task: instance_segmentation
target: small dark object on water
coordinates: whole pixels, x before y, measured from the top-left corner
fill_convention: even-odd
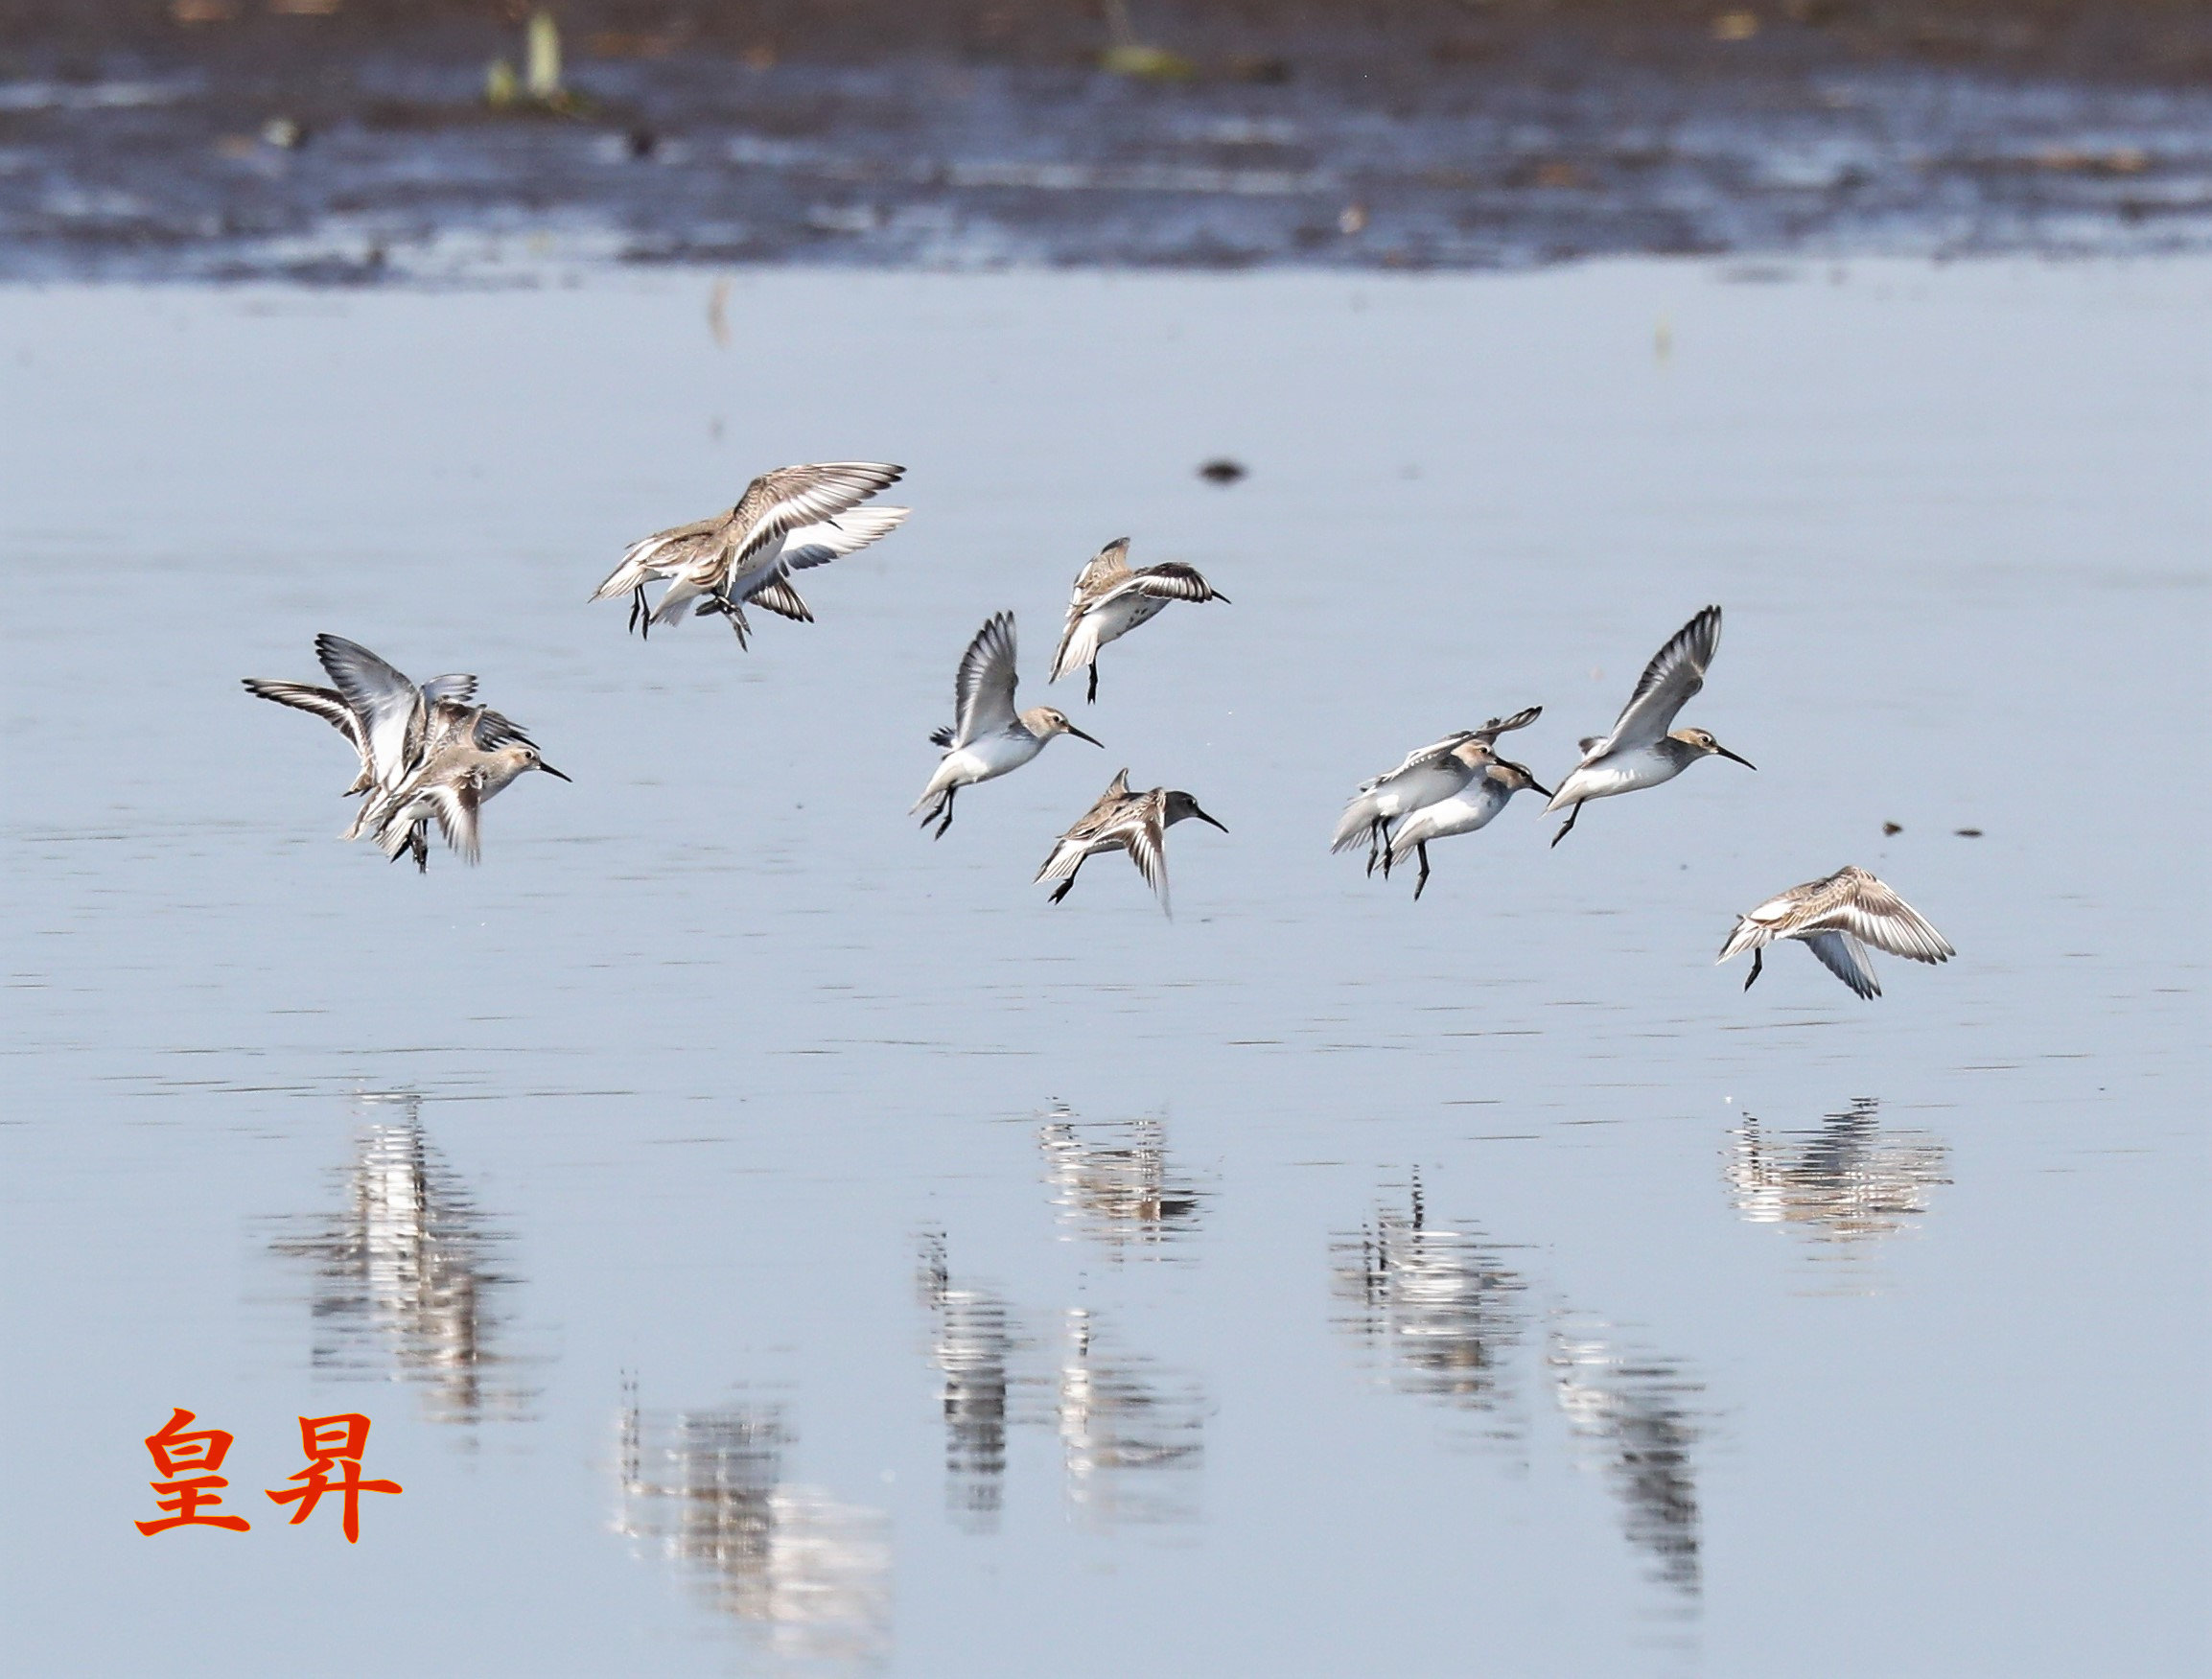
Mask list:
[[[1226,74],[1232,81],[1262,85],[1285,85],[1292,79],[1292,65],[1285,59],[1277,57],[1256,56],[1241,56],[1230,58],[1225,65]]]
[[[1963,828],[1954,831],[1958,837],[1979,838],[1983,836],[1983,830],[1977,828]]]
[[[1199,470],[1199,475],[1208,482],[1224,486],[1237,482],[1247,476],[1248,469],[1240,462],[1228,457],[1220,457],[1206,461]]]
[[[1882,831],[1885,836],[1893,836],[1902,831],[1902,826],[1894,822],[1886,821],[1882,825]]]
[[[625,137],[625,144],[628,156],[633,160],[642,161],[651,157],[657,148],[657,136],[648,128],[640,127],[629,130]]]

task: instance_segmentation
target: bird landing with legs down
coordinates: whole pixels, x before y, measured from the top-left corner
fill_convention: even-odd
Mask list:
[[[1532,725],[1542,714],[1542,707],[1531,707],[1502,718],[1492,718],[1478,730],[1457,732],[1409,754],[1398,766],[1361,784],[1342,814],[1332,838],[1332,853],[1348,851],[1364,840],[1370,849],[1366,871],[1371,875],[1380,862],[1386,876],[1396,856],[1409,849],[1418,852],[1421,867],[1416,898],[1431,873],[1425,848],[1428,840],[1479,828],[1491,819],[1522,782],[1535,786],[1527,770],[1495,757],[1494,746],[1499,735]],[[1494,769],[1508,772],[1495,780],[1496,794],[1479,788],[1462,808],[1438,812],[1436,823],[1416,836],[1407,827],[1417,814],[1461,800],[1479,776],[1490,785]]]
[[[1017,712],[1013,703],[1017,681],[1014,619],[1012,612],[1001,612],[988,620],[964,652],[956,675],[956,722],[930,735],[931,743],[944,749],[939,765],[910,814],[920,814],[924,828],[937,823],[935,837],[941,838],[950,826],[954,797],[961,788],[1002,776],[1031,761],[1054,736],[1066,734],[1096,746],[1104,744],[1074,726],[1058,709],[1039,707]]]
[[[544,761],[535,744],[510,718],[473,702],[477,679],[457,672],[417,685],[366,647],[331,634],[316,637],[316,654],[335,687],[246,678],[244,685],[254,695],[321,716],[343,735],[356,751],[360,771],[345,796],[364,796],[345,839],[370,835],[390,859],[411,853],[420,871],[427,871],[426,826],[434,819],[451,847],[472,864],[478,859],[478,814],[481,805],[527,770],[538,769],[567,781],[570,778]]]
[[[1181,820],[1197,818],[1226,833],[1226,827],[1202,809],[1188,792],[1156,787],[1145,793],[1132,793],[1125,767],[1090,809],[1066,831],[1034,879],[1037,882],[1055,878],[1060,882],[1049,898],[1057,904],[1066,898],[1084,860],[1114,850],[1126,851],[1147,884],[1156,892],[1163,911],[1172,917],[1164,847],[1166,829]]]
[[[592,601],[631,595],[630,628],[649,636],[652,627],[676,622],[695,601],[693,616],[722,615],[728,618],[742,648],[748,643],[750,625],[742,609],[750,603],[803,623],[815,620],[791,581],[793,571],[819,567],[869,545],[893,532],[910,514],[906,507],[859,505],[903,477],[902,466],[870,462],[835,462],[780,468],[753,479],[732,511],[656,533],[634,544],[591,597]],[[658,603],[647,609],[646,585],[664,579],[667,585]]]
[[[1747,991],[1761,974],[1764,945],[1781,938],[1804,942],[1818,960],[1863,999],[1882,994],[1866,945],[1872,944],[1893,954],[1931,965],[1944,963],[1957,951],[1924,918],[1876,876],[1852,865],[1829,876],[1793,887],[1739,917],[1716,962],[1721,964],[1749,949],[1754,963],[1743,987]]]
[[[1106,546],[1078,575],[1049,678],[1054,683],[1078,669],[1089,669],[1086,703],[1095,703],[1098,686],[1097,656],[1102,647],[1153,618],[1174,600],[1230,602],[1191,566],[1172,561],[1133,570],[1127,562],[1131,540],[1123,537]]]
[[[1547,813],[1568,807],[1568,819],[1550,842],[1555,846],[1574,828],[1583,803],[1661,784],[1705,757],[1718,756],[1756,770],[1749,760],[1722,746],[1704,729],[1671,728],[1678,711],[1700,691],[1718,644],[1722,615],[1719,606],[1709,606],[1698,614],[1652,658],[1610,735],[1581,740],[1582,759],[1546,805]]]

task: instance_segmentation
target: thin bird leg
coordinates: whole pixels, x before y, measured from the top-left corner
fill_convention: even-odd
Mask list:
[[[1382,818],[1371,818],[1369,829],[1370,853],[1366,869],[1367,876],[1372,876],[1378,865],[1382,835],[1385,824]]]
[[[749,624],[740,607],[724,596],[722,603],[722,609],[731,621],[742,650],[749,646]]]
[[[1413,897],[1416,902],[1421,896],[1431,873],[1425,841],[1417,845],[1420,868]]]
[[[644,585],[640,583],[634,588],[629,621],[626,633],[635,632],[645,612],[646,594]]]
[[[1074,868],[1066,878],[1050,896],[1049,901],[1055,903],[1061,901],[1071,890],[1084,859],[1079,858]]]
[[[941,839],[951,824],[953,813],[953,801],[958,788],[948,788],[945,793],[942,806],[943,818],[933,835],[933,839]]]
[[[1579,801],[1571,807],[1571,815],[1550,843],[1553,848],[1574,828],[1583,803]]]
[[[1088,669],[1088,684],[1086,695],[1086,704],[1095,703],[1098,685],[1098,669],[1094,658]]]
[[[1755,947],[1753,966],[1742,989],[1747,991],[1755,981],[1758,978],[1762,968],[1763,959],[1763,947]]]

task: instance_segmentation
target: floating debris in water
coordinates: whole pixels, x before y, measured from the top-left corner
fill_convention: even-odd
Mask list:
[[[262,141],[268,146],[280,150],[294,150],[305,145],[309,137],[309,130],[294,119],[282,115],[269,118],[259,130]]]
[[[1363,203],[1354,202],[1346,205],[1338,218],[1339,231],[1346,236],[1357,235],[1366,227],[1368,221],[1368,213]]]
[[[1893,836],[1903,831],[1901,825],[1892,821],[1885,821],[1882,825],[1882,831],[1885,836]]]
[[[1983,838],[1983,830],[1978,828],[1962,828],[1954,830],[1957,837]]]
[[[1239,461],[1226,456],[1210,459],[1199,467],[1198,475],[1210,483],[1225,486],[1238,482],[1248,475],[1248,469]]]

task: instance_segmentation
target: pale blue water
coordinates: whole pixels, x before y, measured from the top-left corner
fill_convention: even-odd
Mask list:
[[[733,281],[716,343],[703,277],[491,296],[108,289],[0,291],[8,445],[6,1217],[6,1623],[24,1672],[2180,1673],[2206,1667],[2204,791],[2209,267],[2174,263],[1796,268],[1762,285],[1708,265],[1618,264],[1506,280],[757,274]],[[1325,849],[1350,786],[1451,727],[1541,702],[1522,753],[1548,779],[1611,716],[1651,650],[1709,598],[1729,615],[1711,682],[1685,715],[1752,759],[1595,807],[1557,851],[1530,801],[1439,847],[1422,903]],[[426,879],[337,841],[351,761],[327,729],[244,696],[240,676],[311,677],[321,629],[360,639],[417,675],[470,669],[576,782],[525,780],[489,807],[480,870],[437,851]],[[640,644],[586,595],[628,538],[726,502],[762,466],[843,455],[905,461],[909,527],[809,582],[817,625],[765,622],[750,654],[710,623]],[[1108,652],[1082,743],[967,796],[942,844],[910,828],[960,647],[991,610],[1019,613],[1030,704],[1078,566],[1117,534],[1201,567],[1235,604],[1174,610]],[[1876,956],[1887,996],[1865,1005],[1787,946],[1753,991],[1711,962],[1736,910],[1851,860],[1881,873],[1959,945],[1940,970]],[[1119,768],[1195,792],[1232,830],[1174,830],[1175,921],[1109,857],[1056,910],[1028,882],[1054,837]],[[229,1501],[255,1527],[148,1538],[147,1435],[179,1404],[235,1434]],[[327,1509],[296,1529],[261,1494],[299,1467],[297,1415],[369,1412],[368,1471],[401,1481],[347,1548]],[[1253,469],[1228,491],[1194,476],[1221,453]]]

